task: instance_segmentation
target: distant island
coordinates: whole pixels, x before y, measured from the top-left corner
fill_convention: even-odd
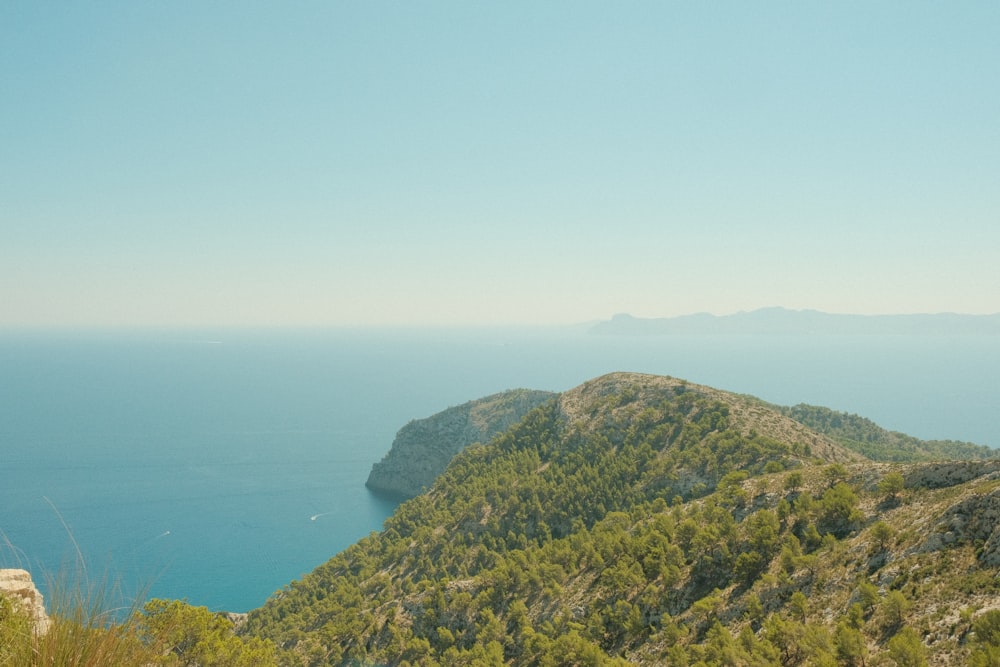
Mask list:
[[[717,334],[788,335],[826,334],[839,335],[1000,335],[1000,314],[976,315],[950,313],[881,315],[834,314],[813,310],[794,310],[778,307],[772,307],[719,316],[704,313],[662,318],[641,318],[626,314],[615,314],[611,320],[599,322],[590,329],[590,333],[604,335],[694,335]]]

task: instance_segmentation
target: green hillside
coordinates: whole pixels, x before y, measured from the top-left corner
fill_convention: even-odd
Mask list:
[[[277,594],[248,618],[243,634],[275,641],[286,664],[502,665],[641,664],[650,665],[993,664],[992,608],[1000,608],[1000,535],[994,535],[993,511],[1000,507],[996,462],[936,466],[874,463],[758,401],[669,378],[618,374],[600,378],[557,397],[493,440],[461,452],[429,491],[403,504],[379,534],[373,534]]]
[[[800,404],[792,407],[773,407],[783,413],[817,431],[831,437],[844,446],[874,460],[908,462],[940,460],[971,460],[995,458],[1000,452],[988,447],[971,443],[951,440],[922,440],[905,434],[884,429],[867,418],[822,407]]]

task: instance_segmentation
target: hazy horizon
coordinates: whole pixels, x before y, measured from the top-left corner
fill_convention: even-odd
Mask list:
[[[176,332],[272,331],[300,331],[304,332],[341,331],[420,331],[451,330],[455,331],[494,330],[530,331],[587,329],[599,323],[609,323],[622,316],[644,321],[682,319],[697,316],[706,316],[721,319],[764,311],[781,310],[798,313],[815,313],[834,316],[871,318],[888,317],[985,317],[1000,316],[1000,311],[989,313],[928,312],[888,313],[836,313],[807,308],[797,309],[787,309],[781,306],[765,306],[760,308],[723,313],[697,311],[669,316],[638,316],[631,313],[619,312],[606,316],[571,322],[532,323],[528,322],[506,322],[479,324],[445,324],[425,323],[403,324],[307,324],[285,323],[255,324],[197,324],[189,325],[151,324],[129,325],[30,325],[0,326],[0,333],[38,332],[42,333],[81,332],[99,333],[104,332]],[[212,340],[200,342],[221,342]]]
[[[0,109],[0,329],[98,328],[575,326],[624,313],[649,319],[705,312],[722,315],[774,306],[848,314],[1000,313],[1000,5],[993,3],[694,4],[639,2],[624,6],[590,2],[479,5],[437,3],[286,4],[196,3],[57,5],[15,1],[0,5],[0,81],[8,101]]]

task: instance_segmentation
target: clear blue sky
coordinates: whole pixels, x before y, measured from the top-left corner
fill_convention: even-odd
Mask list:
[[[301,325],[571,323],[625,313],[653,317],[705,311],[721,314],[769,306],[863,313],[1000,312],[1000,3],[996,2],[110,2],[92,3],[6,2],[0,4],[0,326]]]

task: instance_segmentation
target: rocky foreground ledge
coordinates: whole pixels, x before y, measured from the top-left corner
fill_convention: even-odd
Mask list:
[[[46,633],[51,623],[46,612],[42,595],[38,590],[33,581],[30,573],[22,569],[0,569],[0,596],[11,600],[29,614],[33,621],[36,631],[40,634]]]

